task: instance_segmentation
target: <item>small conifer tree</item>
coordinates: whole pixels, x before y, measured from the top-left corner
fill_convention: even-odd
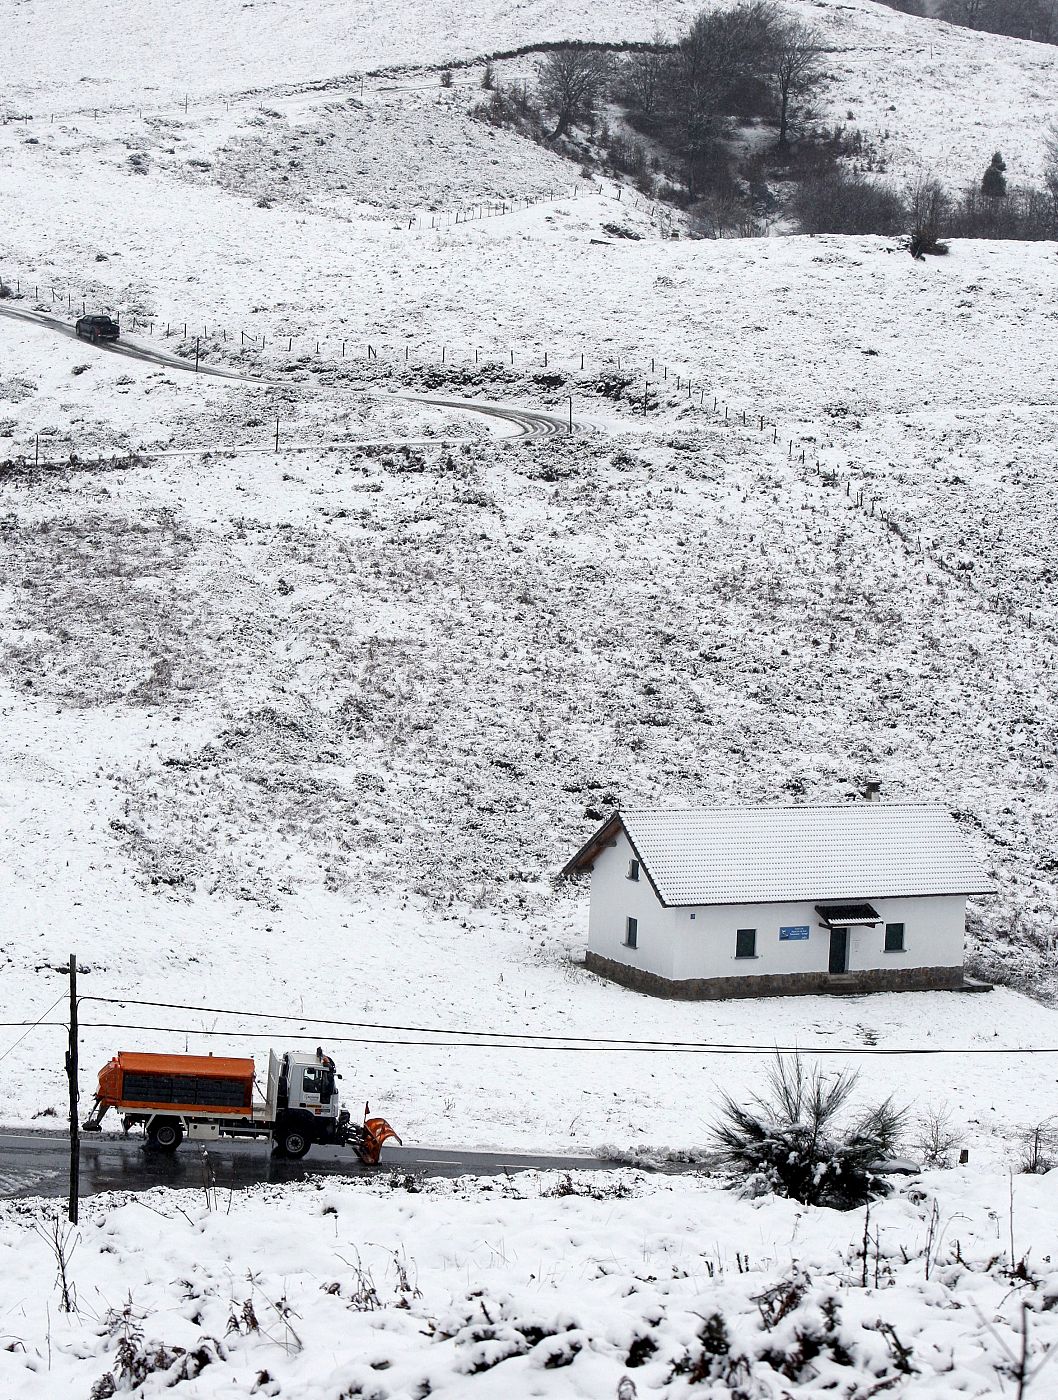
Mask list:
[[[1000,152],[996,151],[993,156],[991,161],[983,176],[981,186],[982,193],[988,198],[1001,198],[1006,195],[1007,187],[1005,174],[1006,164]]]

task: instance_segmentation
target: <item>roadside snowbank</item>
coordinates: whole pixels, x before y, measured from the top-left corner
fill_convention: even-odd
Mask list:
[[[12,1400],[111,1394],[105,1375],[141,1395],[280,1396],[287,1400],[394,1400],[531,1395],[557,1400],[612,1400],[626,1375],[640,1397],[817,1395],[832,1388],[852,1397],[888,1393],[934,1400],[1005,1393],[1026,1326],[1033,1370],[1058,1346],[1058,1268],[1053,1259],[1055,1179],[935,1173],[871,1208],[842,1214],[773,1199],[741,1200],[709,1181],[648,1179],[631,1173],[429,1184],[399,1177],[370,1184],[262,1189],[246,1194],[173,1192],[85,1202],[80,1229],[66,1237],[72,1313],[61,1312],[46,1235],[57,1210],[28,1202],[0,1207],[0,1391]]]

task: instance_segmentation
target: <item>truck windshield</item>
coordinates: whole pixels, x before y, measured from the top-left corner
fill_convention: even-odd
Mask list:
[[[334,1093],[335,1081],[333,1070],[320,1066],[311,1066],[305,1068],[303,1072],[302,1089],[304,1095],[318,1095],[322,1103],[328,1102]]]

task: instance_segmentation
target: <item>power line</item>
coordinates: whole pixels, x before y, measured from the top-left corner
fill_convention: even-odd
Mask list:
[[[327,1036],[331,1043],[421,1048],[519,1050],[560,1053],[599,1053],[781,1055],[786,1054],[893,1057],[1039,1055],[1058,1054],[1058,1047],[918,1047],[763,1045],[735,1042],[703,1042],[610,1040],[600,1037],[588,1038],[501,1032],[445,1031],[415,1027],[393,1027],[435,1036],[445,1034],[460,1035],[460,1040],[394,1038],[390,1036]],[[217,1038],[255,1037],[288,1034],[286,1027],[231,1028],[222,1030],[183,1026],[162,1026],[123,1022],[81,1022],[83,1029],[121,1029]],[[61,997],[36,1021],[0,1021],[0,1028],[26,1027],[25,1032],[0,1056],[2,1062],[34,1029],[40,1027],[67,1029],[67,1022],[43,1020]],[[333,1024],[374,1028],[368,1023],[336,1021],[309,1021],[313,1025]],[[245,1015],[263,1018],[265,1013],[223,1011],[219,1014]],[[80,1000],[119,1001],[111,998],[87,997]],[[219,1010],[215,1008],[189,1008],[173,1004],[174,1009]],[[135,1002],[139,1004],[166,1007],[169,1003]],[[286,1020],[307,1021],[308,1017],[279,1017]]]
[[[932,1047],[910,1048],[776,1045],[762,1046],[747,1043],[640,1039],[529,1032],[516,1032],[371,1022],[245,1010],[132,998],[106,997],[89,994],[79,999],[107,1004],[183,1010],[273,1022],[295,1022],[303,1026],[334,1026],[417,1035],[459,1037],[454,1041],[434,1040],[412,1041],[370,1036],[358,1037],[328,1036],[335,1043],[415,1045],[456,1048],[466,1040],[479,1048],[521,1048],[518,1042],[535,1049],[589,1049],[682,1052],[711,1052],[836,1054],[921,1055],[954,1054],[966,1055],[1043,1054],[1058,1053],[1058,1047]],[[179,1033],[202,1035],[258,1034],[253,1031],[209,1031],[181,1026]],[[139,1026],[133,1023],[84,1023],[119,1029],[167,1030],[171,1028]],[[276,1026],[273,1034],[286,1034],[285,1029]]]
[[[501,1050],[524,1050],[559,1053],[727,1054],[764,1055],[786,1054],[903,1057],[952,1055],[1033,1055],[1058,1054],[1058,1047],[919,1047],[758,1045],[739,1043],[622,1042],[547,1044],[518,1043],[510,1044],[499,1041],[432,1041],[362,1036],[328,1036],[329,1043],[414,1047],[423,1049],[454,1048]],[[129,1029],[161,1033],[228,1038],[251,1037],[271,1034],[266,1028],[255,1030],[236,1029],[216,1030],[194,1027],[145,1025],[141,1023],[81,1022],[83,1029]],[[274,1034],[286,1034],[285,1030],[273,1030]]]
[[[620,1043],[632,1046],[667,1046],[674,1045],[695,1047],[705,1042],[654,1040],[635,1040],[627,1038],[498,1031],[489,1029],[466,1030],[457,1028],[368,1022],[226,1008],[131,998],[120,998],[87,995],[81,998],[107,1004],[141,1006],[165,1009],[175,1009],[272,1021],[289,1021],[318,1026],[335,1026],[431,1035],[445,1035],[457,1037],[490,1038],[501,1040],[548,1041],[608,1044]]]
[[[794,1052],[794,1047],[769,1047],[715,1043],[634,1043],[608,1042],[584,1044],[574,1043],[553,1043],[535,1044],[525,1040],[515,1043],[489,1039],[433,1040],[397,1038],[386,1036],[357,1036],[327,1035],[327,1043],[409,1047],[425,1049],[445,1048],[551,1052],[605,1053],[684,1054],[759,1053]],[[288,1034],[287,1028],[224,1029],[220,1030],[194,1027],[146,1025],[141,1023],[82,1022],[82,1029],[128,1029],[185,1035],[227,1038],[256,1037]]]
[[[14,1027],[23,1026],[27,1027],[23,1034],[19,1037],[14,1042],[0,1057],[0,1063],[29,1035],[30,1031],[43,1023],[45,1017],[49,1015],[64,998],[67,993],[64,992],[47,1008],[35,1022],[22,1022],[0,1023],[2,1025]],[[52,1024],[65,1025],[65,1023],[48,1023]]]

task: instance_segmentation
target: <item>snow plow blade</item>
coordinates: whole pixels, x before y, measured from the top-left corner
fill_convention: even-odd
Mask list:
[[[382,1147],[388,1140],[393,1139],[401,1146],[403,1141],[385,1119],[376,1117],[366,1119],[362,1129],[362,1139],[357,1143],[356,1148],[359,1158],[364,1164],[373,1165],[378,1164]]]

